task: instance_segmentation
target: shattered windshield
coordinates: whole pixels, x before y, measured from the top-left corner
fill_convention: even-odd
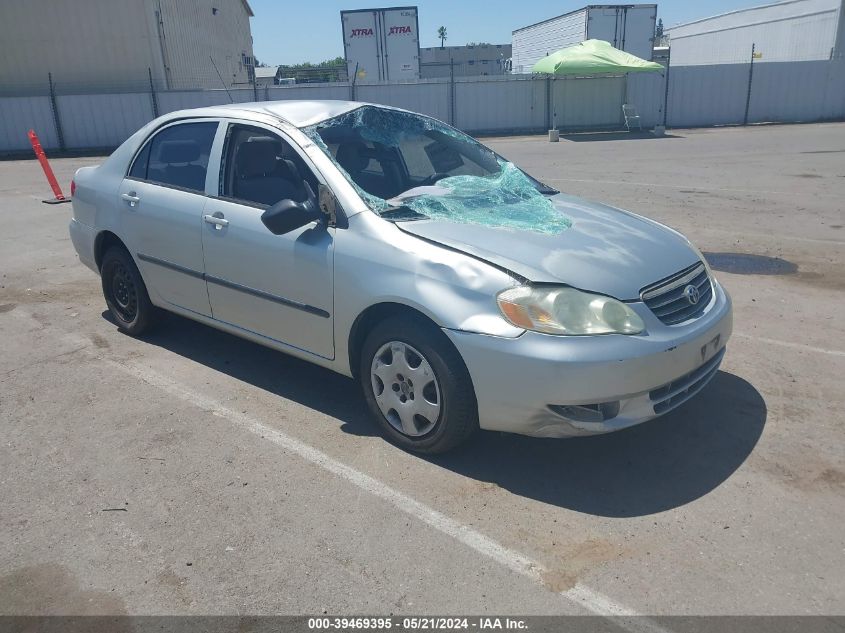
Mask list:
[[[386,219],[404,221],[427,218],[454,222],[550,233],[558,233],[571,226],[569,221],[547,196],[557,192],[528,175],[467,135],[430,118],[401,111],[370,106],[362,107],[302,130],[337,164],[372,209]]]

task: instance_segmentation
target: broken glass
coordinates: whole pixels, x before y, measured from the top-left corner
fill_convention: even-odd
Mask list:
[[[547,194],[556,192],[528,175],[470,137],[431,118],[387,108],[364,106],[302,130],[330,157],[365,201],[375,212],[392,221],[427,219],[553,234],[569,229],[571,222],[554,204]]]

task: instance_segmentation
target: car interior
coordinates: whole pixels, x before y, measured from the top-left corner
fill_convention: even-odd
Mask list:
[[[223,194],[227,197],[256,204],[262,206],[270,206],[282,200],[289,199],[303,203],[309,195],[304,184],[307,178],[312,189],[316,194],[317,182],[301,158],[280,138],[267,135],[266,132],[237,127],[233,132],[229,144],[226,175]]]
[[[202,191],[205,187],[206,167],[201,164],[197,164],[201,157],[201,146],[196,140],[184,139],[186,140],[166,140],[157,144],[156,156],[150,160],[147,177],[151,181],[160,182],[192,190]]]
[[[336,146],[335,159],[358,185],[368,193],[383,199],[388,199],[407,189],[396,151],[382,145],[353,138],[342,142]]]

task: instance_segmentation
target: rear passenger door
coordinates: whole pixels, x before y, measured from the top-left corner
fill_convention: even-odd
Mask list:
[[[260,218],[266,209],[283,199],[305,201],[307,194],[306,181],[316,195],[319,180],[312,164],[291,142],[272,129],[239,123],[229,123],[222,149],[217,196],[209,199],[205,212],[202,232],[207,286],[214,318],[289,346],[327,358],[334,358],[333,319],[333,261],[335,229],[316,221],[284,235],[273,235]]]
[[[159,130],[145,142],[134,158],[127,175],[120,186],[117,203],[121,209],[121,235],[140,269],[149,291],[157,303],[168,304],[207,316],[212,316],[203,274],[202,217],[208,199],[206,195],[207,171],[212,146],[220,121],[206,119],[174,123]]]

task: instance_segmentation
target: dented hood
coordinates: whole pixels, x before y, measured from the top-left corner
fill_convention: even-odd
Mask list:
[[[605,294],[623,300],[636,300],[642,288],[696,263],[700,259],[687,240],[674,231],[657,223],[614,208],[562,194],[550,198],[556,208],[571,220],[571,227],[556,234],[488,227],[478,224],[462,224],[438,220],[422,220],[396,223],[403,231],[472,255],[509,270],[533,282],[562,283],[581,289]]]

